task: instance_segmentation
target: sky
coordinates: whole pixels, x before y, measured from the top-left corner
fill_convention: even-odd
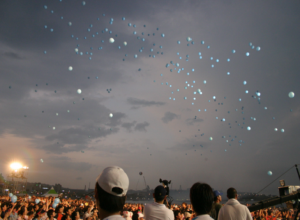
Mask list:
[[[19,162],[29,167],[27,172],[28,182],[59,183],[64,187],[83,189],[85,185],[93,187],[97,176],[106,166],[121,166],[129,176],[131,189],[144,189],[143,175],[151,189],[159,184],[160,178],[172,181],[171,189],[189,188],[197,181],[210,184],[213,188],[226,191],[230,187],[235,187],[238,192],[258,192],[295,164],[300,164],[299,156],[300,83],[300,28],[300,1],[267,0],[263,1],[219,0],[85,0],[0,0],[0,171],[6,177],[11,171],[9,165],[13,162]],[[296,170],[292,169],[279,179],[285,179],[287,185],[300,185]],[[260,193],[278,194],[279,180]],[[295,97],[288,97],[292,91]]]

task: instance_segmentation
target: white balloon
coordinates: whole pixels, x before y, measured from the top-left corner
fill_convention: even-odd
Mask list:
[[[115,39],[114,41],[114,38],[110,38],[109,41],[110,43],[114,43]]]
[[[82,92],[81,89],[78,89],[77,92],[79,94],[83,93]]]

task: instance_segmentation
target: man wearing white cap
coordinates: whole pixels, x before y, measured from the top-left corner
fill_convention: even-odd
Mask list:
[[[100,174],[96,180],[95,189],[95,196],[96,202],[99,212],[99,218],[102,220],[124,220],[124,218],[120,215],[126,200],[126,195],[128,190],[129,184],[129,179],[127,175],[122,168],[115,166],[105,168],[101,174]]]

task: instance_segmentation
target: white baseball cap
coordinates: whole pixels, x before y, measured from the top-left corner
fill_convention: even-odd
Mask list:
[[[121,197],[125,196],[127,193],[129,185],[129,179],[127,175],[122,168],[121,168],[117,166],[111,166],[113,167],[108,167],[103,170],[101,174],[97,177],[96,181],[103,190],[110,194]],[[119,188],[121,192],[119,193],[115,191],[117,190],[112,190],[115,188]]]

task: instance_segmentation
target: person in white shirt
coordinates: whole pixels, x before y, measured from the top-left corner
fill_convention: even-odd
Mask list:
[[[228,202],[220,209],[219,213],[218,220],[252,220],[252,218],[251,214],[249,210],[246,206],[239,203],[237,199],[237,193],[236,189],[232,188],[229,188],[227,191]]]
[[[146,204],[144,210],[144,219],[147,220],[174,220],[174,216],[173,211],[172,211],[169,209],[163,204],[167,197],[167,193],[165,188],[161,185],[160,185],[155,188],[153,195],[155,202],[154,202],[150,204]]]
[[[193,220],[213,220],[209,215],[212,209],[214,198],[213,190],[212,189],[209,185],[205,183],[201,183],[197,182],[191,187],[190,192],[190,200],[195,214]]]
[[[104,220],[126,220],[121,216],[121,212],[125,204],[127,191],[129,186],[129,179],[127,175],[122,168],[115,166],[111,167],[108,167],[103,170],[96,180],[95,189],[95,196],[97,207],[99,211],[98,215],[99,219]]]

